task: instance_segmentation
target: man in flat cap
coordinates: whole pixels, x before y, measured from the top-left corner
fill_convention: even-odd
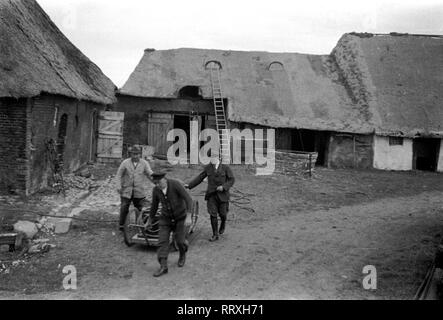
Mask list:
[[[205,198],[207,202],[207,209],[210,216],[211,226],[213,234],[209,241],[215,241],[219,239],[219,234],[224,234],[229,206],[230,195],[229,190],[233,185],[236,180],[229,166],[220,162],[219,154],[218,150],[211,150],[211,162],[205,166],[202,172],[190,182],[184,186],[191,189],[198,185],[207,177],[208,183]],[[220,216],[220,229],[218,229],[218,216]]]
[[[131,202],[138,210],[142,210],[144,200],[148,193],[149,180],[151,180],[151,175],[153,172],[148,162],[140,157],[141,155],[141,151],[138,147],[134,146],[129,149],[130,158],[125,159],[120,165],[116,175],[117,191],[120,194],[121,202],[119,224],[119,229],[122,230],[128,213]]]
[[[168,272],[168,266],[167,261],[169,252],[170,236],[171,232],[174,232],[175,238],[179,251],[178,267],[183,267],[185,263],[187,247],[185,243],[185,222],[187,213],[191,211],[193,203],[192,199],[182,184],[177,180],[166,178],[164,172],[155,172],[152,176],[155,186],[152,192],[152,201],[149,220],[153,222],[160,202],[162,204],[159,219],[159,245],[157,253],[160,269],[153,276],[158,277]]]

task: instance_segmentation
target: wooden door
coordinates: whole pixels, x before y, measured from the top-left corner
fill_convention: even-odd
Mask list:
[[[167,135],[169,131],[173,129],[173,115],[164,113],[150,113],[148,116],[148,144],[154,147],[154,153],[157,155],[166,155],[168,150],[172,143],[172,142],[167,141]]]
[[[97,144],[97,158],[98,162],[117,162],[121,161],[122,157],[123,141],[123,128],[124,112],[118,112],[102,111],[99,115],[98,141]]]

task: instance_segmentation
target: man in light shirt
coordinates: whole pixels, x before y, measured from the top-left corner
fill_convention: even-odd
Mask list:
[[[130,157],[122,162],[117,172],[116,177],[117,191],[120,195],[121,199],[119,225],[119,229],[122,230],[128,213],[131,202],[138,210],[142,210],[144,201],[148,193],[149,181],[153,172],[148,162],[140,157],[141,155],[141,150],[135,146],[129,149]]]

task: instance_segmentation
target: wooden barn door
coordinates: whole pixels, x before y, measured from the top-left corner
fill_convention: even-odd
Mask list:
[[[169,131],[173,129],[173,123],[174,123],[172,114],[154,113],[150,113],[148,116],[148,141],[149,145],[154,147],[154,153],[157,155],[166,155],[169,148],[172,142],[167,141],[167,135]]]
[[[97,162],[117,162],[121,161],[122,156],[123,142],[123,128],[124,112],[118,112],[102,111],[99,115],[98,142],[97,140]]]

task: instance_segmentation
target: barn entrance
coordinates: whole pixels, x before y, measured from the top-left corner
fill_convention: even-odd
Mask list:
[[[302,151],[309,152],[318,152],[318,157],[316,163],[317,166],[323,166],[326,164],[326,160],[327,156],[326,152],[328,148],[329,134],[328,132],[310,130],[300,129],[292,129],[292,150]]]
[[[201,148],[205,142],[204,141],[196,142],[199,144],[192,147],[191,142],[191,121],[198,121],[198,134],[205,128],[205,121],[204,117],[195,115],[180,115],[174,114],[174,129],[179,129],[183,130],[186,134],[187,151],[190,155],[190,148]],[[174,143],[178,141],[178,137],[175,137]]]
[[[174,115],[174,129],[180,129],[182,130],[186,133],[187,151],[189,155],[190,147],[190,120],[191,120],[190,116],[186,115]],[[174,142],[175,143],[180,139],[176,136]]]
[[[440,143],[440,139],[428,138],[419,138],[413,140],[413,169],[419,170],[432,171],[436,171],[437,167],[439,151]]]

